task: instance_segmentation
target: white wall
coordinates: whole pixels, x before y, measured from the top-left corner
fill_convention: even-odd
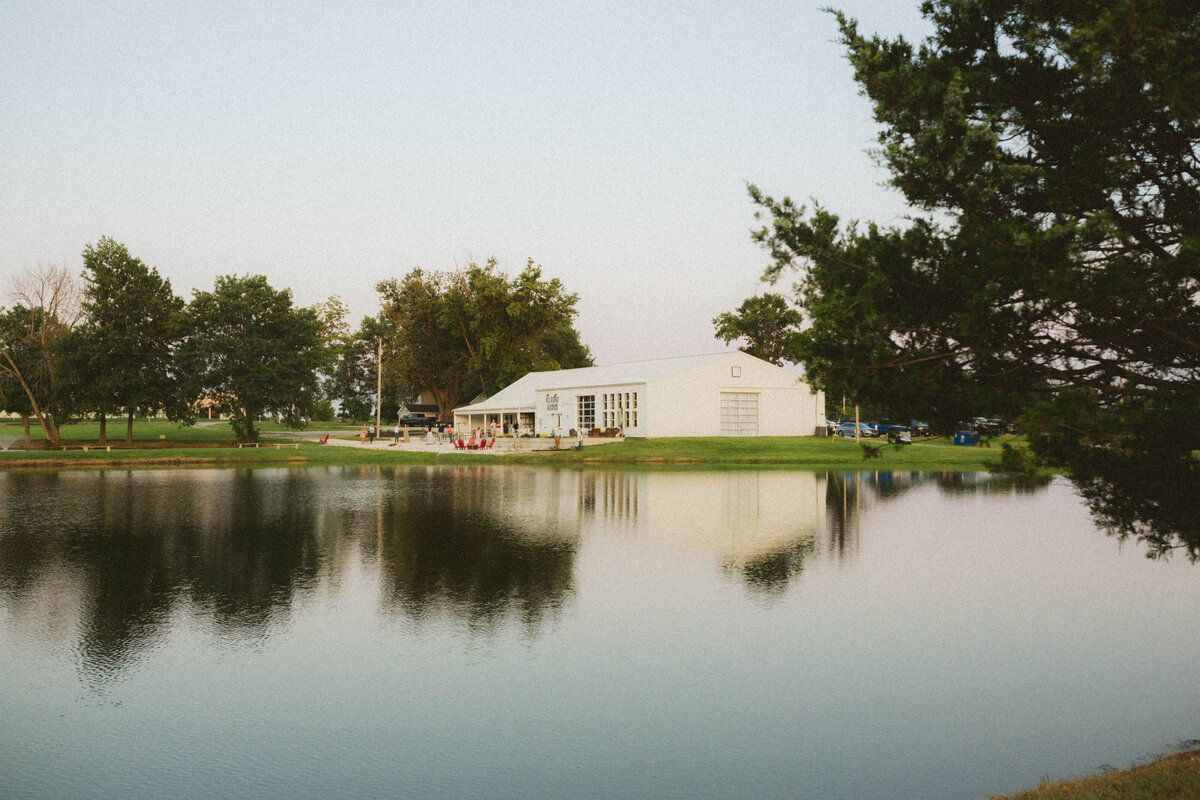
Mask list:
[[[629,384],[549,389],[540,389],[536,396],[537,418],[537,433],[551,433],[557,419],[561,419],[561,427],[564,433],[578,426],[578,397],[591,395],[595,400],[594,427],[604,428],[604,414],[603,395],[618,393],[638,393],[638,426],[624,426],[626,436],[640,437],[645,436],[645,418],[646,384]],[[552,412],[547,409],[547,394],[558,396],[558,412]]]
[[[720,432],[720,392],[750,392],[758,395],[759,417],[759,436],[787,436],[814,435],[819,423],[823,423],[823,397],[813,393],[800,377],[783,369],[742,353],[737,352],[651,383],[647,388],[650,396],[647,435],[653,437],[676,436],[718,436]],[[733,367],[740,367],[740,377],[732,374]]]
[[[821,393],[813,393],[798,375],[740,352],[733,352],[648,383],[631,383],[588,386],[541,386],[532,392],[537,418],[535,433],[550,434],[557,423],[566,432],[578,426],[578,396],[591,395],[596,399],[594,426],[605,428],[603,400],[605,393],[638,393],[638,425],[625,426],[625,435],[633,437],[720,436],[720,396],[722,392],[749,392],[758,395],[758,434],[765,436],[787,436],[814,435],[824,422],[824,399]],[[547,395],[557,395],[558,411],[549,411]],[[734,367],[740,368],[740,376],[731,374]]]

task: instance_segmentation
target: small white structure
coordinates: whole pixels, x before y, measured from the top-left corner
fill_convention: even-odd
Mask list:
[[[824,430],[824,393],[812,391],[800,376],[740,351],[710,355],[672,358],[573,369],[530,373],[484,401],[454,409],[454,426],[458,430],[519,425],[520,433],[550,434],[555,429],[619,429],[628,437],[716,436],[789,436],[816,435]]]

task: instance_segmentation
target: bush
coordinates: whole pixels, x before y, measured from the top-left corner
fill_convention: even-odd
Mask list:
[[[1018,475],[1031,475],[1037,473],[1037,465],[1036,460],[1026,446],[1003,442],[999,471],[1007,474]]]

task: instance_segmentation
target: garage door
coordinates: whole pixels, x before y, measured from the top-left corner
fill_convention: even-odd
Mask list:
[[[720,397],[720,436],[758,436],[758,393],[728,392],[721,392]]]

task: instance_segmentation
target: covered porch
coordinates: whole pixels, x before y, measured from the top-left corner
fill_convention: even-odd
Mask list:
[[[514,431],[514,425],[520,425],[517,429],[523,435],[532,433],[534,429],[535,411],[533,407],[503,407],[489,408],[484,403],[476,407],[470,406],[456,409],[454,415],[454,429],[456,434],[461,431],[470,431],[480,428],[490,432],[494,428],[497,436],[512,435]]]

